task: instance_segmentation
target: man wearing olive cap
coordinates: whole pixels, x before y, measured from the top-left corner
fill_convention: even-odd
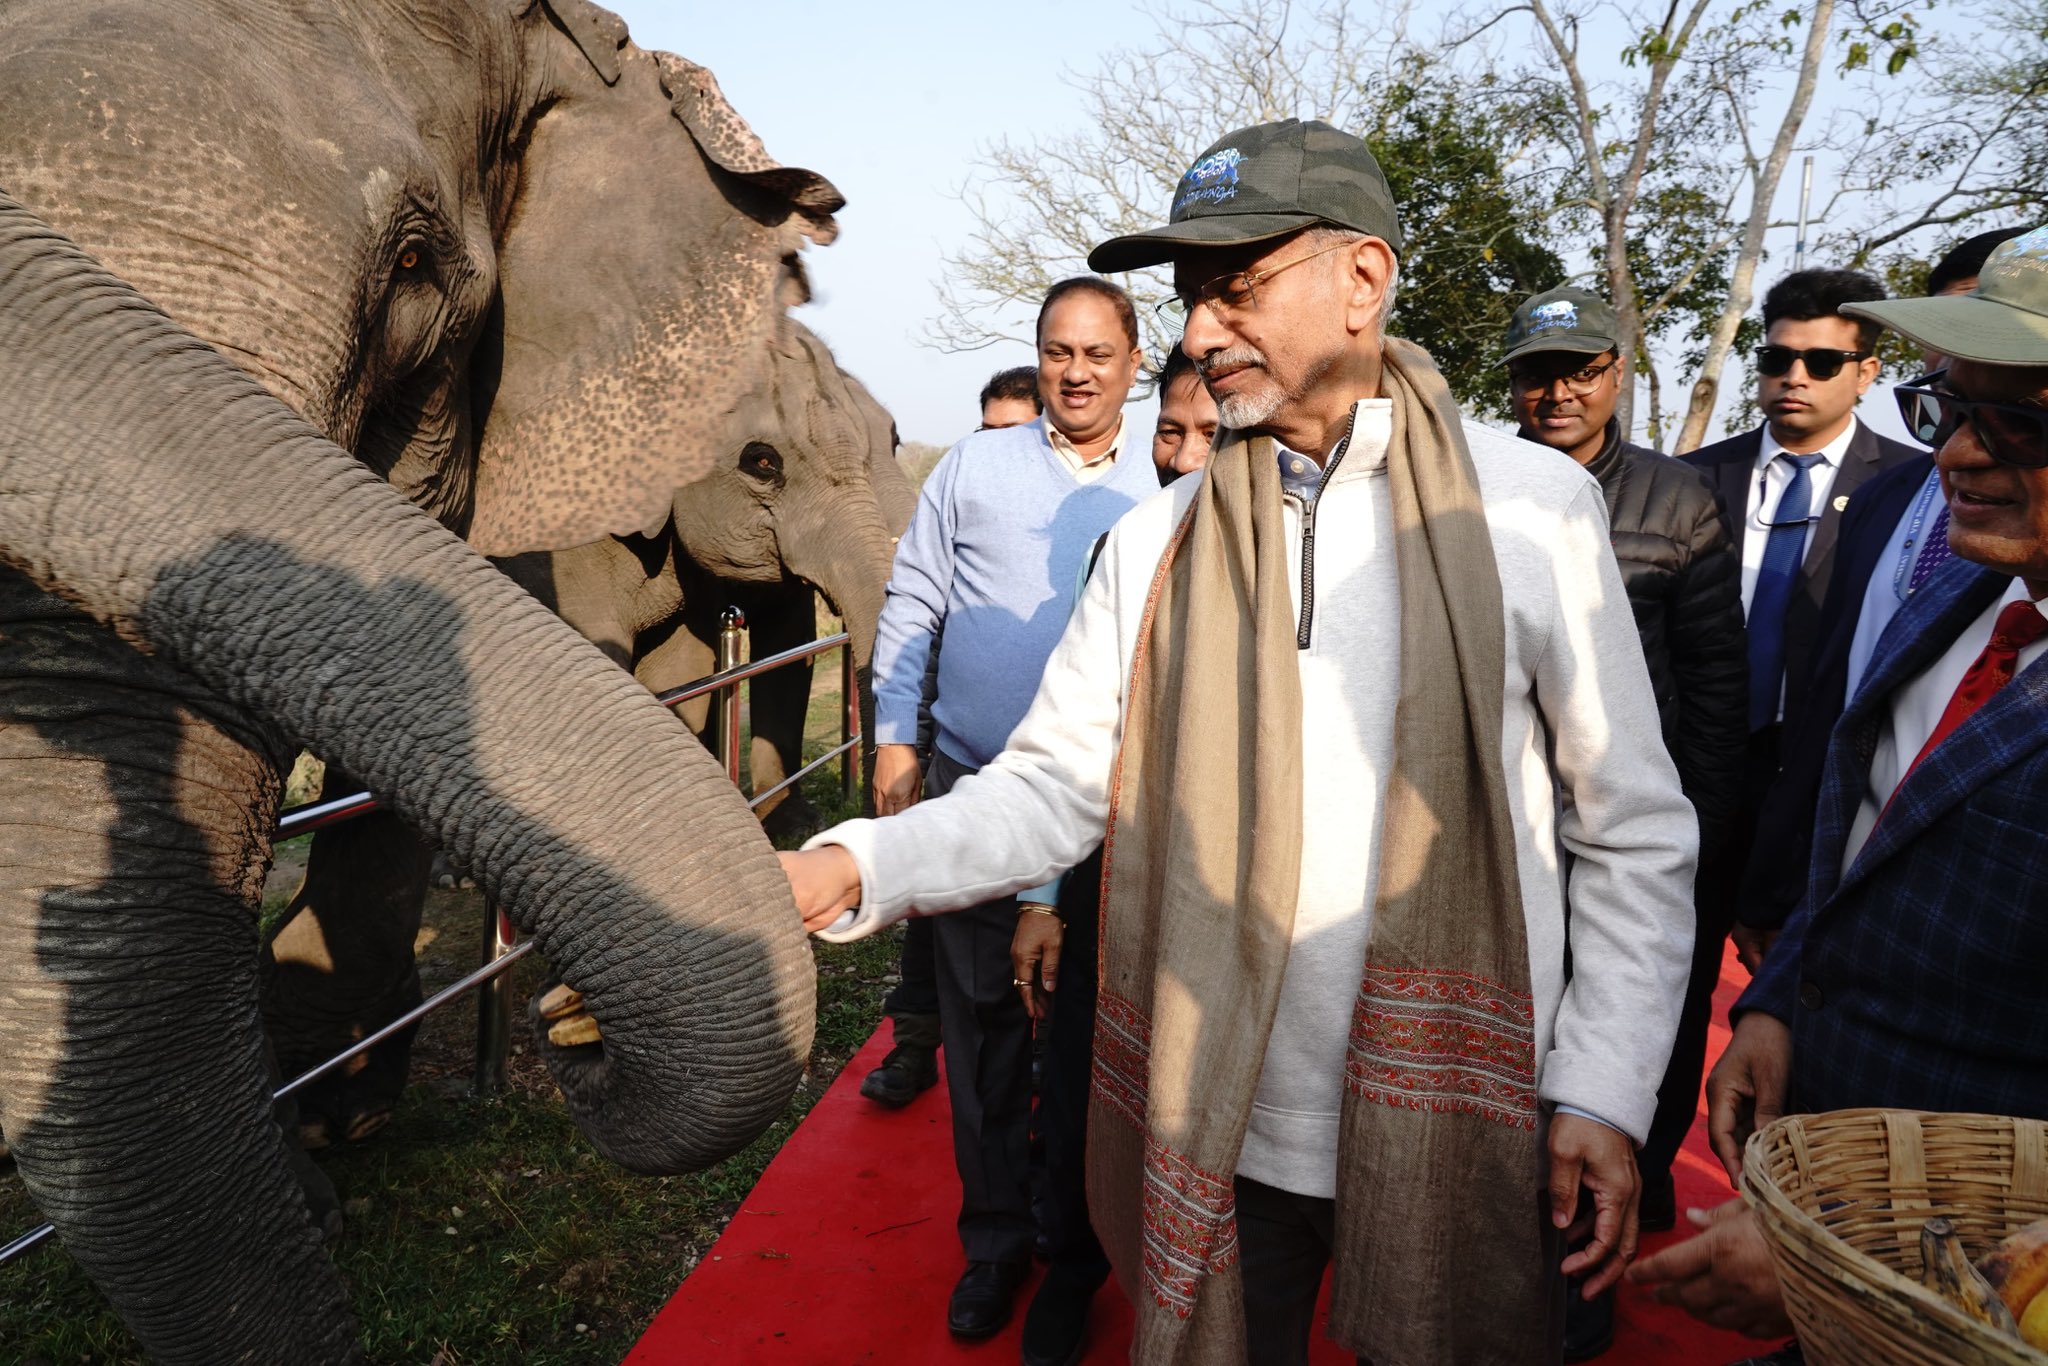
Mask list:
[[[1095,1226],[1138,1313],[1132,1360],[1147,1363],[1303,1362],[1319,1285],[1334,1261],[1330,1335],[1360,1357],[1386,1363],[1530,1363],[1558,1356],[1561,1232],[1586,1189],[1599,1210],[1591,1244],[1564,1264],[1602,1290],[1634,1249],[1634,1143],[1646,1132],[1688,968],[1695,827],[1666,751],[1594,481],[1566,457],[1466,423],[1426,354],[1382,333],[1402,241],[1384,179],[1363,142],[1325,124],[1289,121],[1235,131],[1195,160],[1176,188],[1169,224],[1097,247],[1090,266],[1116,272],[1171,260],[1188,353],[1217,399],[1223,426],[1207,467],[1142,504],[1114,528],[1032,707],[997,760],[947,796],[886,820],[846,823],[784,860],[807,924],[836,940],[1032,883],[1102,846],[1104,868],[1088,1187]]]
[[[1936,449],[1953,558],[1900,607],[1834,732],[1820,795],[1806,895],[1735,1008],[1735,1036],[1706,1084],[1714,1148],[1733,1179],[1748,1135],[1783,1112],[1874,1106],[2048,1118],[2048,737],[2048,622],[2040,607],[2048,592],[2048,227],[2038,227],[1993,251],[1972,293],[1846,306],[1947,357],[1946,369],[1896,391],[1909,431]],[[1738,1200],[1697,1219],[1708,1232],[1643,1263],[1635,1274],[1702,1317],[1763,1336],[1788,1328],[1759,1231]]]
[[[1517,307],[1510,321],[1503,356],[1519,435],[1577,459],[1601,485],[1612,542],[1657,699],[1664,739],[1698,819],[1703,854],[1721,848],[1737,821],[1747,740],[1747,675],[1739,558],[1711,483],[1688,464],[1628,441],[1614,414],[1627,374],[1612,306],[1589,290],[1568,286],[1533,295]],[[1637,1158],[1641,1183],[1640,1224],[1644,1231],[1668,1231],[1676,1221],[1672,1163],[1697,1113],[1711,999],[1723,963],[1718,932],[1701,933],[1697,914],[1692,972],[1678,1034],[1648,1138]],[[1590,1360],[1613,1342],[1613,1291],[1567,1306],[1566,1361]]]

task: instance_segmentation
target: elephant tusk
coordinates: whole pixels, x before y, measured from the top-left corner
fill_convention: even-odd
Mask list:
[[[547,1038],[558,1048],[601,1043],[601,1033],[594,1018],[585,1012],[557,1020],[549,1026]]]
[[[559,983],[542,996],[538,1004],[539,1015],[545,1020],[556,1021],[583,1010],[583,999],[580,993],[564,983]]]

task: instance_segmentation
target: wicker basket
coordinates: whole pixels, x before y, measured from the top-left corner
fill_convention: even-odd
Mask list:
[[[1977,1322],[1921,1284],[1920,1228],[1932,1216],[1951,1217],[1971,1257],[1979,1257],[2006,1234],[2048,1214],[2048,1122],[1991,1116],[1864,1109],[1784,1117],[1750,1138],[1745,1155],[1742,1186],[1767,1235],[1789,1310],[1807,1359],[1814,1366],[1952,1366],[1956,1363],[2048,1366],[2048,1356]]]

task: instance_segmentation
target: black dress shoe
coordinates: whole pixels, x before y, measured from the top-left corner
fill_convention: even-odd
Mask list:
[[[972,1261],[956,1284],[949,1301],[948,1327],[953,1336],[969,1339],[986,1338],[1000,1331],[1010,1319],[1015,1292],[1027,1277],[1029,1263]]]
[[[1582,1283],[1576,1276],[1568,1279],[1563,1359],[1567,1363],[1585,1362],[1599,1356],[1612,1347],[1615,1331],[1615,1292],[1612,1287],[1594,1299],[1586,1300],[1581,1293]]]
[[[1671,1173],[1668,1168],[1661,1172],[1647,1171],[1642,1172],[1642,1190],[1639,1207],[1639,1223],[1643,1232],[1662,1232],[1674,1229],[1676,1221],[1675,1188]]]
[[[1024,1366],[1076,1366],[1085,1351],[1087,1323],[1094,1287],[1061,1274],[1056,1268],[1041,1284],[1028,1309],[1023,1331],[1021,1359]]]

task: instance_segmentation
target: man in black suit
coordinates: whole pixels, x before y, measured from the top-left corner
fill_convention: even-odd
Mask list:
[[[1696,964],[1716,965],[1738,909],[1743,873],[1756,828],[1756,814],[1780,768],[1781,721],[1802,708],[1820,637],[1821,608],[1834,575],[1843,510],[1859,487],[1894,466],[1925,457],[1915,448],[1878,436],[1855,419],[1856,403],[1878,376],[1877,323],[1841,315],[1841,305],[1885,299],[1883,287],[1869,275],[1840,269],[1810,269],[1787,275],[1765,295],[1765,342],[1755,352],[1764,425],[1683,456],[1713,482],[1730,523],[1742,573],[1742,594],[1748,640],[1750,734],[1737,817],[1713,847],[1702,847],[1698,878]],[[1716,970],[1696,971],[1688,989],[1669,1072],[1659,1095],[1658,1125],[1685,1124],[1696,1109]]]
[[[1801,706],[1784,717],[1780,772],[1763,803],[1742,883],[1735,941],[1745,963],[1755,972],[1770,939],[1789,917],[1805,887],[1812,823],[1830,734],[1877,652],[1877,644],[1894,614],[1949,556],[1946,532],[1948,514],[1931,454],[1923,454],[1885,471],[1858,490],[1843,513],[1834,572],[1822,609],[1815,659]],[[1977,234],[1946,253],[1928,275],[1928,297],[1970,294],[1992,250],[2026,230],[2013,227]],[[1947,357],[1929,350],[1923,353],[1923,369],[1930,374],[1945,369]]]

